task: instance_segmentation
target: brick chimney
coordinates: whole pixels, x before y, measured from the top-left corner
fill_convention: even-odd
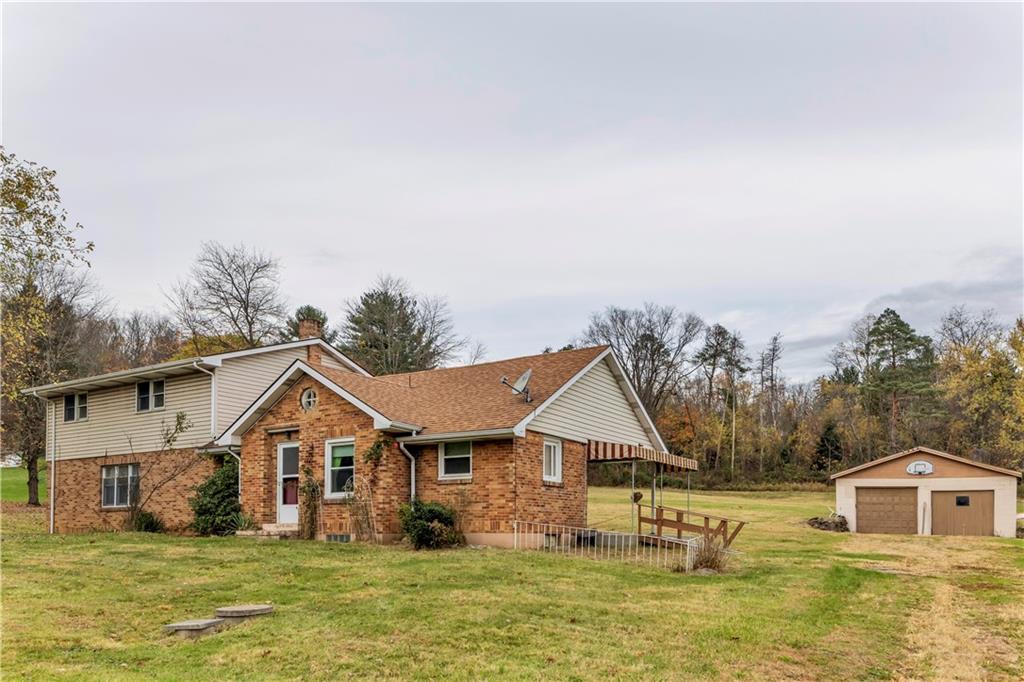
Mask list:
[[[322,335],[322,325],[318,320],[310,318],[300,318],[298,321],[298,335],[299,339],[318,338]]]

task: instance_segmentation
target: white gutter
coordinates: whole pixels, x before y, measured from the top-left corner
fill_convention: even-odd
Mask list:
[[[473,431],[453,432],[433,434],[425,434],[396,438],[399,443],[433,443],[463,440],[480,440],[508,438],[518,435],[513,428],[503,428],[501,429],[490,429]]]
[[[192,363],[193,368],[207,374],[211,377],[211,417],[210,432],[211,438],[216,438],[219,434],[216,428],[216,414],[217,416],[216,406],[217,392],[216,375],[214,372],[199,366],[199,360]]]

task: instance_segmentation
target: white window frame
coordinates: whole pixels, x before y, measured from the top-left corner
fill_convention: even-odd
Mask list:
[[[562,483],[563,455],[562,440],[546,438],[545,437],[542,450],[542,476],[544,482],[558,483]],[[547,470],[548,447],[553,447],[556,458],[553,462],[553,470],[549,473]]]
[[[132,495],[139,484],[138,479],[138,463],[126,463],[128,464],[108,465],[101,466],[101,508],[106,509],[124,509],[130,507]],[[127,498],[122,505],[117,503],[117,486],[116,481],[121,468],[127,468],[128,483],[127,492]],[[103,494],[104,490],[104,481],[110,478],[114,479],[114,490],[115,504],[104,504]],[[110,470],[114,470],[114,475],[109,477],[104,474]],[[134,486],[132,482],[134,477]]]
[[[164,410],[166,405],[166,397],[167,383],[166,379],[155,379],[153,380],[136,382],[135,409],[136,413],[145,413]],[[139,404],[139,385],[148,385],[148,399],[149,406],[144,409],[140,409]],[[162,400],[161,406],[157,407],[154,406],[154,384],[159,382],[163,384],[163,389],[160,393]]]
[[[466,473],[449,474],[445,473],[445,464],[447,459],[446,450],[446,444],[442,442],[438,444],[438,480],[468,480],[472,478],[473,464],[473,441],[452,441],[455,442],[468,442],[469,446],[469,453],[470,471]],[[460,455],[453,456],[460,458],[466,455]]]
[[[355,437],[343,437],[339,438],[325,440],[324,459],[324,499],[345,499],[350,497],[354,494],[349,491],[343,491],[337,492],[331,491],[331,469],[332,447],[338,445],[353,445],[353,480],[355,480],[356,472]]]
[[[73,395],[74,401],[74,416],[70,420],[66,418],[66,399],[73,396],[67,395],[63,396],[61,402],[61,409],[64,423],[70,423],[88,420],[88,393],[79,393]],[[83,407],[85,410],[85,416],[82,416]]]

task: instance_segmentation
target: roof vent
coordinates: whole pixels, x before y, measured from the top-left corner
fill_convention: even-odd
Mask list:
[[[527,369],[514,383],[510,383],[506,376],[501,377],[501,383],[511,388],[515,394],[524,395],[524,400],[528,403],[532,401],[529,389],[528,384],[532,375],[532,369]]]

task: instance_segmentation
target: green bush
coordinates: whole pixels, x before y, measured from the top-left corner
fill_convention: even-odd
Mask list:
[[[165,531],[165,524],[155,513],[145,510],[139,510],[138,512],[129,516],[127,520],[127,530],[137,532],[160,533]]]
[[[238,468],[234,458],[228,458],[210,477],[196,488],[196,495],[189,500],[195,518],[192,524],[193,530],[202,535],[229,535],[237,529],[238,515],[241,511],[238,499]]]
[[[464,544],[465,538],[457,528],[457,515],[455,510],[439,502],[424,502],[417,499],[410,504],[401,505],[399,512],[400,524],[403,535],[409,540],[415,549],[434,549]]]

